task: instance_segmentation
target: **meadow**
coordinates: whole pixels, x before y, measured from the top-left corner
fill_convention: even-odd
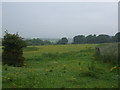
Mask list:
[[[118,74],[116,69],[114,65],[109,63],[105,63],[101,62],[95,58],[95,47],[99,45],[97,44],[76,44],[74,45],[56,45],[36,46],[29,46],[25,48],[24,47],[24,51],[25,63],[23,67],[14,67],[6,65],[5,64],[2,68],[2,84],[3,88],[117,88],[118,86]]]

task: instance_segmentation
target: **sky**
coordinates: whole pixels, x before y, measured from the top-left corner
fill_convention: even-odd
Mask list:
[[[0,38],[2,35],[2,3],[0,1]]]
[[[117,2],[71,2],[46,2],[3,2],[2,5],[2,27],[3,35],[5,30],[8,30],[8,32],[13,33],[14,33],[18,32],[20,36],[24,37],[25,38],[58,38],[65,37],[72,38],[77,35],[81,35],[98,34],[96,35],[103,34],[107,34],[112,36],[116,34],[118,31],[118,9]]]

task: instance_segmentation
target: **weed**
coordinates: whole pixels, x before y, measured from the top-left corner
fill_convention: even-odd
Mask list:
[[[88,63],[88,70],[91,71],[95,71],[96,69],[96,65],[94,64],[96,64],[94,60],[93,59],[90,63],[89,65]]]
[[[79,62],[78,64],[80,67],[81,63],[81,62]]]
[[[4,70],[7,71],[8,69],[8,65],[6,63],[4,66]]]
[[[97,80],[98,77],[96,73],[97,72],[91,71],[86,71],[88,72],[84,72],[82,73],[84,77],[89,77],[96,78]]]
[[[49,72],[53,72],[52,68],[50,71],[49,69]]]

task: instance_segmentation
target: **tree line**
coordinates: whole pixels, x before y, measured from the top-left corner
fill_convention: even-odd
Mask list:
[[[83,35],[78,35],[73,37],[73,42],[70,44],[88,44],[86,43],[91,44],[104,43],[119,42],[120,42],[120,32],[119,32],[114,35],[116,36],[110,36],[105,34],[101,34],[97,36],[97,35],[94,34],[94,35],[91,34],[87,36]],[[54,45],[59,45],[64,44],[62,45],[67,44],[68,44],[68,40],[67,37],[64,37],[62,38],[56,42],[54,42],[54,43],[48,40],[42,40],[38,38],[34,39],[36,38],[33,39],[25,40],[26,41],[28,45],[51,45],[56,44]]]
[[[38,38],[32,38],[34,39],[29,39],[25,40],[28,45],[49,45],[54,44],[54,43],[48,40],[42,40]]]

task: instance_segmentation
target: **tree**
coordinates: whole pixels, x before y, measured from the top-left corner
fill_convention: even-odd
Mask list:
[[[44,45],[51,45],[53,43],[47,40],[45,40],[44,43]]]
[[[32,39],[24,40],[26,41],[28,45],[49,45],[53,44],[53,43],[47,40],[42,40],[38,38],[34,38]]]
[[[44,43],[41,39],[37,38],[36,40],[35,38],[31,41],[36,45],[44,45]]]
[[[67,44],[68,43],[68,39],[65,37],[64,37],[58,41],[57,44]]]
[[[79,36],[75,36],[73,39],[73,43],[75,44],[79,44],[86,43],[86,39],[84,35],[77,35]]]
[[[114,39],[115,42],[120,42],[120,32],[119,32],[115,34]]]
[[[95,43],[96,41],[96,35],[88,35],[86,38],[86,42],[89,43]]]
[[[111,39],[109,35],[107,35],[101,34],[97,36],[96,39],[96,43],[106,43],[111,42]]]
[[[3,45],[3,49],[2,58],[3,64],[6,64],[14,66],[23,66],[24,64],[24,57],[21,55],[23,55],[23,51],[22,48],[27,46],[26,45],[26,44],[23,40],[18,34],[19,33],[15,34],[11,34],[6,31],[5,34],[4,38],[3,39],[3,43],[2,41]]]

